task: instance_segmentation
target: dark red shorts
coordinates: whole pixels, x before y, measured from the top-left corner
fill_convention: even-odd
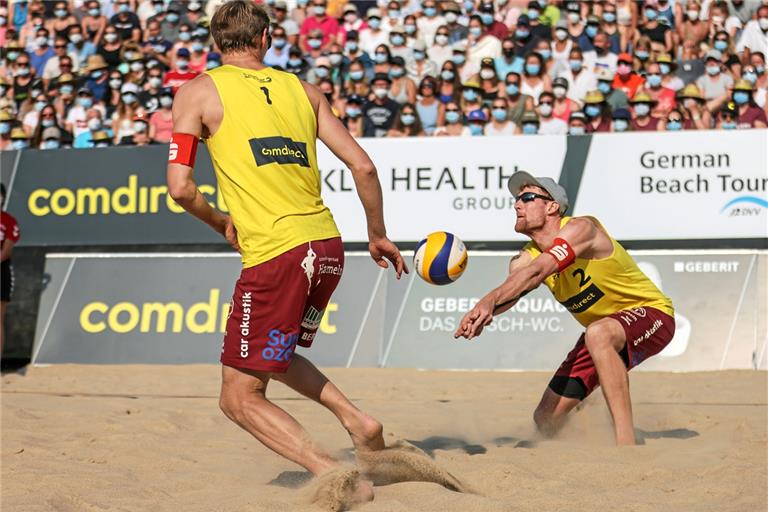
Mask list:
[[[263,372],[285,372],[290,364],[296,344],[306,347],[311,346],[325,309],[342,275],[344,262],[343,246],[340,237],[301,244],[273,259],[258,265],[243,269],[234,291],[222,350],[221,364]]]
[[[648,358],[662,351],[672,339],[675,331],[675,318],[657,309],[649,307],[641,307],[615,313],[609,316],[617,320],[623,326],[626,336],[626,345],[620,354],[628,370],[633,368]],[[549,385],[550,389],[563,396],[582,399],[589,395],[599,384],[598,374],[585,343],[585,334],[582,334],[574,347],[556,372]]]

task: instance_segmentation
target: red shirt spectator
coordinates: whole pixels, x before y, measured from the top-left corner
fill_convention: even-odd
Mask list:
[[[180,87],[197,76],[199,73],[189,69],[189,63],[190,53],[188,49],[184,48],[179,48],[175,64],[177,66],[172,70],[167,72],[163,80],[163,87],[171,87],[174,95]]]
[[[645,81],[644,79],[632,70],[632,57],[627,53],[621,53],[617,60],[617,65],[616,74],[612,83],[613,89],[618,89],[624,91],[628,98],[632,98]]]
[[[325,0],[314,0],[311,5],[312,16],[307,17],[302,24],[300,29],[301,43],[302,48],[307,52],[311,49],[307,41],[309,33],[314,30],[318,30],[322,32],[322,43],[320,48],[324,49],[330,44],[336,42],[336,38],[340,27],[337,19],[327,16],[326,11],[327,6]]]

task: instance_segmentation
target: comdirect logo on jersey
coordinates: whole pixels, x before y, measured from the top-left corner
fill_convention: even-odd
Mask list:
[[[256,162],[258,166],[265,165],[272,163],[285,164],[295,164],[305,167],[310,167],[307,154],[306,143],[302,142],[298,142],[286,137],[268,137],[264,138],[255,138],[249,140]]]

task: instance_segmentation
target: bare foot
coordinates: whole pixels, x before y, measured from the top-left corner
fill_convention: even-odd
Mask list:
[[[357,452],[367,452],[383,450],[385,446],[383,435],[383,428],[382,424],[367,414],[360,412],[357,418],[345,426],[352,440],[354,446]]]

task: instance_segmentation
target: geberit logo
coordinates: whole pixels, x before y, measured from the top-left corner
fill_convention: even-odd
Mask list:
[[[283,137],[266,137],[264,138],[255,138],[249,140],[256,162],[258,166],[274,163],[283,164],[295,164],[305,167],[310,167],[307,154],[306,143],[295,141],[289,138]]]

